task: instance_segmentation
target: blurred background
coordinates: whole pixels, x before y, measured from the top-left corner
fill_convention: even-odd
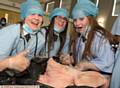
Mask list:
[[[98,17],[97,15],[97,20],[101,26],[105,28],[110,31],[114,22],[120,11],[120,0],[92,0],[96,5],[97,6],[98,6],[100,11]],[[20,17],[18,16],[20,16],[20,12],[19,8],[21,3],[25,1],[26,0],[0,0],[0,18],[6,17],[4,18],[6,18],[6,22],[9,24],[12,24],[18,22]],[[40,0],[40,2],[42,5],[45,11],[46,15],[44,16],[45,20],[43,25],[45,25],[49,24],[48,14],[49,16],[49,14],[54,8],[59,7],[66,8],[69,12],[70,15],[71,13],[71,11],[73,7],[77,0]],[[69,19],[69,28],[71,28],[72,21],[73,20]]]

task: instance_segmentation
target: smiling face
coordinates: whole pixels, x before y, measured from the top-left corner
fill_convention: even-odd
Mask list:
[[[55,22],[55,26],[60,30],[64,29],[67,23],[67,19],[65,17],[61,16],[56,16],[54,22]]]
[[[28,24],[28,25],[33,31],[38,30],[41,26],[43,21],[43,17],[37,14],[32,14],[28,16],[25,18],[25,23]]]
[[[86,29],[89,25],[90,23],[88,17],[84,17],[82,18],[74,19],[73,21],[75,28],[78,33],[82,33],[86,31]]]

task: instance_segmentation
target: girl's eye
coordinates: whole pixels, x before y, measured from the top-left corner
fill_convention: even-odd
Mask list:
[[[74,21],[80,20],[81,21],[85,19],[83,18],[77,18],[79,19],[74,19]]]
[[[84,20],[84,18],[79,18],[79,20]]]

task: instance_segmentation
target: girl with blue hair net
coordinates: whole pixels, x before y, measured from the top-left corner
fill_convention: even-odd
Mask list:
[[[114,52],[112,51],[110,43],[113,41],[113,38],[111,34],[98,24],[95,18],[97,16],[98,12],[98,8],[89,0],[78,0],[78,1],[74,7],[72,11],[72,15],[74,27],[75,28],[72,33],[72,39],[71,37],[72,44],[73,50],[72,48],[75,67],[77,69],[83,71],[90,71],[88,70],[100,72],[101,74],[105,75],[105,77],[109,80],[111,75],[114,64]],[[108,87],[108,83],[106,83],[105,87],[106,88]]]
[[[1,73],[0,74],[6,69],[13,69],[22,72],[29,66],[30,62],[31,59],[37,55],[43,46],[45,42],[45,32],[44,30],[40,30],[41,24],[42,26],[44,12],[40,4],[37,0],[27,0],[26,2],[22,3],[20,8],[21,12],[21,23],[19,24],[14,24],[6,27],[0,30],[0,43],[1,41],[0,48],[0,69]],[[0,84],[4,84],[3,81],[4,81],[6,85],[8,81],[2,80]],[[0,78],[4,76],[2,75],[0,75]],[[12,83],[11,81],[10,85]]]
[[[113,27],[112,27],[112,33],[115,36],[115,42],[116,44],[115,45],[116,47],[115,48],[116,48],[116,53],[115,53],[115,65],[114,65],[114,69],[113,69],[112,77],[111,78],[110,88],[120,88],[120,75],[119,74],[120,73],[119,66],[120,66],[119,62],[120,63],[120,15],[118,16],[114,24],[113,24]],[[117,46],[116,45],[117,45]]]
[[[50,13],[49,18],[50,18],[50,22],[49,26],[45,27],[42,28],[46,29],[46,40],[44,48],[43,46],[43,51],[40,52],[40,56],[48,58],[55,56],[55,57],[59,57],[61,54],[62,53],[67,54],[68,52],[68,48],[69,40],[67,35],[68,21],[68,11],[67,13],[66,9],[60,8],[56,8]]]

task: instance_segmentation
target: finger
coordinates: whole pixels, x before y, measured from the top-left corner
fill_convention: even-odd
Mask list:
[[[68,55],[67,53],[67,57],[70,57],[69,53]]]
[[[64,58],[64,55],[61,55],[60,57],[61,59]]]
[[[30,50],[25,50],[21,52],[20,51],[19,55],[26,56],[28,55],[29,51]]]

